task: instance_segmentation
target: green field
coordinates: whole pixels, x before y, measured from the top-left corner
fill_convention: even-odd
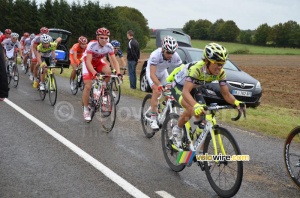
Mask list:
[[[286,48],[263,47],[261,46],[249,45],[236,43],[220,42],[216,42],[227,48],[230,54],[243,54],[264,55],[300,55],[300,49]],[[192,40],[192,45],[194,48],[198,48],[202,49],[209,43],[214,41],[212,41]],[[147,47],[141,52],[150,53],[157,48],[155,44],[155,39],[150,39],[150,40],[147,45]]]

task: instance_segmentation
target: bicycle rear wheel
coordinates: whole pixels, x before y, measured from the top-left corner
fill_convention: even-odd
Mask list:
[[[48,86],[49,96],[50,103],[53,107],[55,105],[57,97],[57,86],[55,76],[52,74],[50,74],[49,77],[49,88]]]
[[[78,84],[79,86],[78,79],[78,73],[77,70],[75,76],[74,80],[75,84],[75,88],[72,90],[71,88],[71,93],[74,95],[76,95],[78,91]],[[72,74],[71,72],[70,79],[70,86],[72,82],[71,76],[72,78]]]
[[[100,101],[100,105],[98,110],[100,119],[100,123],[104,131],[108,133],[113,129],[116,119],[116,104],[115,104],[113,96],[112,97],[111,93],[106,93],[103,95],[101,95],[99,101]]]
[[[243,161],[231,161],[221,160],[217,162],[213,161],[209,162],[208,161],[204,161],[205,172],[208,180],[211,186],[218,195],[222,197],[231,197],[235,195],[238,191],[240,187],[242,182],[243,172]],[[220,142],[222,142],[226,155],[241,155],[241,153],[237,143],[234,138],[228,130],[221,127],[215,128],[215,134],[218,154],[221,153]],[[208,155],[215,155],[214,150],[213,142],[210,134],[209,133],[206,139],[204,145],[203,153],[208,153]]]
[[[148,138],[152,138],[154,136],[155,132],[154,133],[150,126],[151,112],[151,100],[152,96],[151,94],[147,94],[144,99],[142,104],[141,115],[141,120],[143,131],[146,137]]]
[[[12,78],[11,73],[10,67],[11,66],[7,65],[7,74],[8,86],[10,83]]]
[[[284,149],[284,161],[287,172],[292,181],[297,185],[300,190],[300,126],[299,126],[295,128],[289,133],[289,134],[285,142]]]
[[[114,98],[115,104],[117,105],[119,103],[121,94],[121,87],[119,83],[120,83],[120,82],[119,78],[114,77],[112,78],[111,79],[111,83],[112,87],[111,88],[112,94]]]
[[[28,57],[26,64],[25,66],[24,64],[25,70],[24,68],[24,73],[25,75],[28,71],[31,63],[29,58]]]
[[[13,64],[13,86],[16,88],[18,85],[19,79],[19,75],[18,68],[16,64]]]
[[[163,124],[161,138],[162,144],[162,148],[165,159],[168,165],[173,171],[178,172],[182,171],[185,167],[187,165],[180,163],[176,163],[178,158],[180,154],[180,152],[179,152],[172,147],[173,142],[172,141],[172,131],[173,127],[177,125],[177,122],[179,118],[179,115],[174,113],[168,114]]]

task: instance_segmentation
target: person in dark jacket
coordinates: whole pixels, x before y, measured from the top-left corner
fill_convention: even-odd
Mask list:
[[[140,57],[140,53],[139,44],[137,40],[133,38],[134,34],[135,33],[131,30],[130,29],[127,33],[127,37],[129,40],[127,52],[128,70],[130,82],[130,88],[135,89],[136,89],[136,80],[137,82],[136,75],[136,67],[138,62],[141,62],[139,61]]]
[[[5,64],[5,60],[3,48],[1,44],[0,45],[0,101],[5,100],[3,99],[8,97],[8,90],[9,92],[7,77],[6,69]]]

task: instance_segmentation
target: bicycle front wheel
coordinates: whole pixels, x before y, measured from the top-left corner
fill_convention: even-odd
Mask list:
[[[54,75],[50,74],[48,81],[49,79],[49,88],[48,86],[49,96],[50,103],[53,107],[55,105],[57,98],[57,87],[56,80]]]
[[[10,69],[10,67],[11,66],[7,65],[7,74],[8,86],[10,83],[12,78],[11,73],[12,73]]]
[[[13,64],[13,86],[16,88],[18,85],[19,79],[19,75],[18,68],[16,64]]]
[[[144,99],[142,104],[141,115],[141,120],[143,131],[145,135],[147,138],[151,138],[153,137],[155,133],[153,131],[150,126],[151,114],[151,100],[152,96],[151,94],[147,94]]]
[[[173,142],[172,141],[172,130],[175,125],[176,127],[179,117],[179,115],[174,113],[168,114],[163,124],[161,138],[162,144],[162,148],[165,159],[168,165],[173,171],[178,172],[182,171],[185,167],[186,165],[181,163],[177,163],[178,158],[180,154],[177,150],[172,147]]]
[[[119,83],[120,83],[120,82],[119,78],[113,77],[115,78],[111,78],[111,83],[112,87],[111,88],[112,94],[114,98],[115,104],[117,105],[119,103],[121,94],[121,87]]]
[[[100,97],[100,104],[98,110],[98,111],[100,115],[100,123],[104,131],[108,133],[113,129],[116,119],[116,104],[115,104],[113,96],[109,93],[105,93],[104,95]]]
[[[287,172],[292,181],[297,185],[300,190],[300,126],[299,126],[295,128],[289,133],[289,134],[285,142],[284,149],[284,161]]]
[[[205,172],[208,180],[211,186],[218,195],[222,197],[231,197],[235,195],[238,191],[240,187],[242,182],[243,172],[243,161],[232,161],[220,160],[218,161],[204,161]],[[234,138],[228,130],[221,127],[215,128],[215,136],[217,148],[217,154],[221,153],[221,144],[227,155],[241,155],[241,153],[237,143]],[[206,139],[204,145],[203,153],[207,153],[209,155],[215,155],[215,147],[214,149],[212,138],[209,133]]]

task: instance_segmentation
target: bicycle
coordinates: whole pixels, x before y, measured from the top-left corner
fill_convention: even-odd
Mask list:
[[[300,126],[297,126],[289,133],[286,139],[284,146],[284,161],[287,172],[292,181],[296,184],[299,189],[300,189]]]
[[[61,70],[60,75],[63,71],[63,67],[58,67],[54,65],[49,65],[51,66],[47,66],[47,75],[45,75],[45,90],[40,90],[40,86],[38,86],[38,89],[42,102],[45,98],[47,93],[49,93],[49,97],[50,103],[53,107],[55,105],[57,98],[57,85],[56,80],[54,74],[54,68],[61,68]],[[40,73],[43,74],[44,70],[43,68],[40,68],[38,74],[38,85],[40,81]]]
[[[19,74],[17,64],[15,62],[15,57],[13,56],[11,57],[6,57],[7,61],[6,60],[7,71],[7,75],[8,83],[9,85],[12,79],[13,79],[13,86],[16,88],[18,86],[19,78]]]
[[[164,89],[167,91],[161,93],[161,94],[158,99],[158,108],[157,112],[158,114],[157,119],[159,128],[160,130],[165,119],[167,114],[172,113],[178,114],[177,113],[177,108],[175,107],[179,107],[179,104],[177,104],[170,92],[167,92],[168,89]],[[147,94],[144,99],[142,104],[141,115],[141,120],[143,131],[147,138],[152,138],[158,130],[154,131],[153,131],[150,126],[151,118],[150,112],[151,114],[151,102],[152,94]],[[163,96],[167,96],[168,98],[164,108],[162,109],[161,107],[162,105],[160,101],[162,97]]]
[[[172,113],[167,116],[163,125],[161,138],[162,144],[162,148],[166,162],[171,169],[176,172],[181,172],[186,166],[191,167],[192,163],[187,164],[183,163],[177,163],[177,161],[181,151],[192,151],[197,154],[202,152],[199,148],[203,148],[203,154],[207,153],[209,155],[218,155],[220,152],[223,155],[240,155],[241,153],[238,145],[236,141],[229,131],[226,129],[217,125],[215,115],[217,110],[237,108],[231,105],[226,105],[220,106],[215,103],[211,106],[204,108],[210,111],[210,114],[207,114],[198,121],[193,123],[203,129],[203,132],[198,136],[195,129],[193,132],[189,120],[183,128],[183,133],[184,133],[182,141],[182,149],[177,150],[172,141],[173,137],[172,133],[172,129],[177,123],[179,116],[180,115]],[[209,161],[197,161],[197,158],[194,156],[191,162],[197,163],[201,170],[205,172],[210,185],[217,194],[222,197],[232,197],[237,193],[241,185],[243,174],[243,161],[228,161],[224,160],[208,162]],[[231,119],[236,122],[241,116],[242,112],[238,111],[239,113],[237,117]],[[243,113],[246,120],[245,109]],[[231,177],[228,180],[227,176]],[[234,181],[229,181],[231,178]],[[218,140],[218,145],[216,140],[216,139]],[[224,180],[226,184],[223,184]]]
[[[117,105],[119,103],[121,94],[121,86],[119,86],[123,83],[122,82],[119,78],[118,76],[114,77],[111,77],[111,86],[112,94],[114,98],[115,104]],[[115,69],[112,73],[115,75],[116,73]]]
[[[75,88],[72,90],[71,88],[71,93],[74,95],[76,95],[78,91],[79,88],[82,92],[84,88],[84,86],[82,72],[82,63],[80,63],[76,70],[75,79],[74,77],[75,84]],[[70,75],[70,85],[72,81],[72,80]]]
[[[24,73],[25,75],[28,71],[30,67],[31,63],[30,52],[28,52],[26,53],[27,59],[26,64],[24,66]]]
[[[92,121],[95,114],[99,112],[100,123],[104,131],[108,133],[113,129],[116,119],[116,105],[114,101],[114,97],[112,95],[111,86],[110,81],[106,89],[104,88],[103,83],[106,77],[117,77],[114,75],[98,75],[99,79],[100,80],[93,80],[92,85],[91,92],[90,90],[89,106],[91,118],[91,122]]]

